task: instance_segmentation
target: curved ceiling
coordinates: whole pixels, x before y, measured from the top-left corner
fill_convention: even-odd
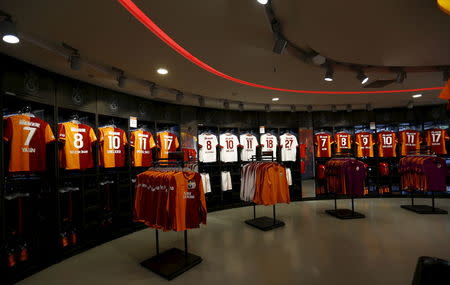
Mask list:
[[[248,103],[272,104],[274,110],[291,105],[317,105],[316,109],[329,109],[330,104],[353,104],[355,108],[361,108],[369,102],[376,107],[405,106],[411,98],[411,93],[398,94],[352,95],[294,94],[259,89],[240,85],[214,76],[200,69],[177,54],[153,35],[130,15],[117,1],[67,1],[45,0],[39,1],[7,0],[0,3],[0,9],[12,15],[22,33],[46,42],[57,44],[64,42],[78,49],[84,59],[125,70],[125,76],[140,78],[188,93],[206,96],[206,106],[221,106],[213,98]],[[309,47],[328,57],[348,62],[379,65],[450,65],[450,17],[438,9],[433,1],[409,0],[390,1],[382,0],[369,3],[353,0],[344,6],[332,0],[320,1],[272,0],[273,7],[281,22],[283,33],[297,45]],[[356,79],[354,72],[336,70],[333,83],[323,81],[324,69],[304,63],[288,52],[280,55],[272,53],[273,37],[263,6],[254,1],[228,0],[206,1],[178,1],[174,0],[156,1],[135,0],[136,4],[171,37],[197,57],[229,75],[260,84],[291,89],[338,91],[365,91]],[[114,79],[110,74],[85,66],[79,71],[69,70],[67,59],[27,41],[23,41],[19,46],[0,44],[0,51],[59,73],[109,88],[118,89]],[[436,72],[409,74],[404,83],[391,85],[383,89],[411,89],[443,85],[441,73]],[[148,97],[148,90],[140,84],[131,82],[120,91]],[[442,102],[437,97],[438,91],[426,91],[416,104],[431,104]],[[383,73],[367,73],[371,79],[393,79],[396,75]],[[163,90],[156,94],[158,100],[175,100],[174,94]],[[160,66],[168,67],[170,73],[166,76],[159,75],[154,71]],[[186,104],[197,104],[197,100],[193,97],[182,102]],[[280,97],[279,103],[272,103],[271,98]],[[259,108],[245,103],[246,109]]]

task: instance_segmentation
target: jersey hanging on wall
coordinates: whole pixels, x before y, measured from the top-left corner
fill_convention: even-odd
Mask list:
[[[351,134],[344,132],[340,132],[335,134],[336,148],[336,153],[341,153],[345,150],[349,150],[351,149],[352,139]]]
[[[373,137],[373,134],[369,132],[360,132],[356,134],[355,135],[355,143],[357,146],[357,157],[374,157],[374,150],[373,148],[375,144]]]
[[[237,162],[238,160],[238,149],[239,141],[236,135],[229,133],[224,133],[219,136],[219,140],[221,148],[222,148],[220,154],[220,158],[222,162]]]
[[[396,133],[391,131],[382,131],[377,134],[378,146],[378,153],[379,157],[396,157],[396,147],[398,142],[397,139]]]
[[[152,150],[156,145],[153,135],[149,132],[144,130],[139,129],[131,132],[130,137],[130,144],[133,148],[133,152],[132,161],[134,167],[148,167],[152,165]]]
[[[60,149],[60,167],[69,170],[82,170],[94,167],[94,164],[92,150],[92,145],[97,139],[93,130],[91,127],[83,124],[78,124],[74,122],[66,122],[58,124],[59,128],[59,140],[63,145],[62,149]]]
[[[242,146],[241,153],[241,160],[244,161],[249,161],[253,158],[252,157],[256,155],[256,149],[258,145],[258,141],[256,137],[252,134],[249,133],[240,135],[240,145]]]
[[[5,126],[3,139],[9,143],[10,150],[9,171],[12,172],[42,172],[46,170],[46,144],[47,144],[55,140],[53,133],[48,123],[38,118],[28,116],[26,115],[21,114],[10,116],[4,119]]]
[[[125,165],[125,145],[127,144],[127,140],[125,132],[122,129],[110,126],[107,126],[99,128],[100,156],[100,166],[107,168],[124,167]]]
[[[203,133],[199,135],[199,139],[198,143],[201,148],[199,148],[199,161],[204,163],[215,162],[217,161],[217,149],[218,141],[217,136],[211,133]]]
[[[276,159],[277,155],[277,149],[278,142],[277,137],[270,133],[262,134],[260,140],[262,148],[261,151],[264,152],[272,152],[273,154],[274,159]]]
[[[434,153],[439,155],[443,155],[447,154],[446,145],[446,141],[450,139],[448,135],[446,130],[442,129],[435,128],[433,129],[429,129],[425,131],[425,138],[427,145],[431,149],[432,153]]]
[[[330,134],[326,133],[318,133],[314,135],[314,144],[316,145],[316,149],[315,156],[320,158],[324,158],[331,157],[331,146],[334,142],[332,137]]]
[[[158,145],[160,149],[159,154],[159,158],[163,158],[164,159],[168,158],[169,154],[169,152],[175,152],[179,147],[180,146],[179,141],[176,135],[171,132],[167,131],[157,132],[157,145]]]
[[[286,133],[280,136],[280,144],[282,148],[281,151],[281,160],[284,161],[296,161],[297,159],[297,153],[298,141],[295,135],[294,135],[290,133]]]
[[[417,154],[420,152],[420,148],[421,140],[420,132],[415,130],[404,130],[399,132],[399,135],[401,147],[401,155],[404,156],[411,154]]]

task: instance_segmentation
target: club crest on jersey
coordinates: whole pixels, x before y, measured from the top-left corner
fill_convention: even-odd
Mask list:
[[[188,182],[188,188],[189,190],[197,188],[195,187],[197,186],[195,181],[192,180]]]

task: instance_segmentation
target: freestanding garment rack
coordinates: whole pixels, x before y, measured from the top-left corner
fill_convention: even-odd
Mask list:
[[[334,193],[334,209],[326,210],[324,211],[328,214],[337,218],[342,219],[356,219],[365,218],[365,215],[361,213],[355,211],[354,202],[354,196],[352,192],[351,199],[351,203],[352,207],[350,211],[350,209],[338,209],[337,206],[337,193]]]
[[[401,205],[401,208],[418,213],[419,214],[448,214],[448,211],[438,208],[435,207],[435,193],[436,192],[432,191],[432,196],[431,200],[432,202],[432,206],[426,205],[415,205],[414,202],[414,196],[412,191],[411,194],[411,205]]]
[[[168,280],[171,280],[189,270],[202,262],[202,258],[194,254],[188,252],[188,239],[187,230],[184,230],[184,251],[177,248],[172,248],[161,253],[160,254],[159,239],[159,233],[157,229],[155,230],[156,250],[156,255],[140,263],[144,267],[164,278]],[[175,153],[169,153],[169,158],[160,160],[156,165],[158,166],[177,167],[183,166],[183,152],[177,152]],[[172,160],[176,158],[176,162]]]
[[[272,218],[265,216],[257,218],[256,217],[256,204],[253,204],[253,219],[246,220],[245,223],[263,231],[267,231],[284,226],[286,226],[284,222],[276,219],[276,205],[273,205],[273,216]],[[258,161],[257,158],[254,154],[251,158],[252,162],[261,161],[272,162],[274,161],[273,152],[272,154],[271,152],[267,154],[263,153],[263,154]]]

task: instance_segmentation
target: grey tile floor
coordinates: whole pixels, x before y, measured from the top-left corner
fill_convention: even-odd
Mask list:
[[[357,209],[368,217],[360,220],[338,220],[325,214],[324,210],[332,207],[333,201],[306,201],[277,206],[278,217],[286,222],[286,226],[269,232],[262,232],[246,225],[243,221],[251,217],[251,207],[226,210],[209,214],[207,226],[189,232],[190,251],[203,257],[202,263],[174,280],[170,284],[216,285],[223,284],[380,284],[410,284],[418,257],[424,255],[434,256],[450,260],[450,215],[421,215],[401,209],[401,203],[409,203],[408,199],[386,199],[363,199],[355,201]],[[141,267],[138,263],[154,254],[154,231],[150,229],[134,233],[102,245],[64,261],[30,277],[18,284],[146,284],[167,284],[167,281]],[[162,248],[183,247],[183,233],[168,232],[160,235]],[[257,206],[257,215],[271,215],[271,207]],[[450,210],[450,199],[439,199],[436,204],[443,209]],[[349,201],[339,201],[340,207],[350,207]]]

